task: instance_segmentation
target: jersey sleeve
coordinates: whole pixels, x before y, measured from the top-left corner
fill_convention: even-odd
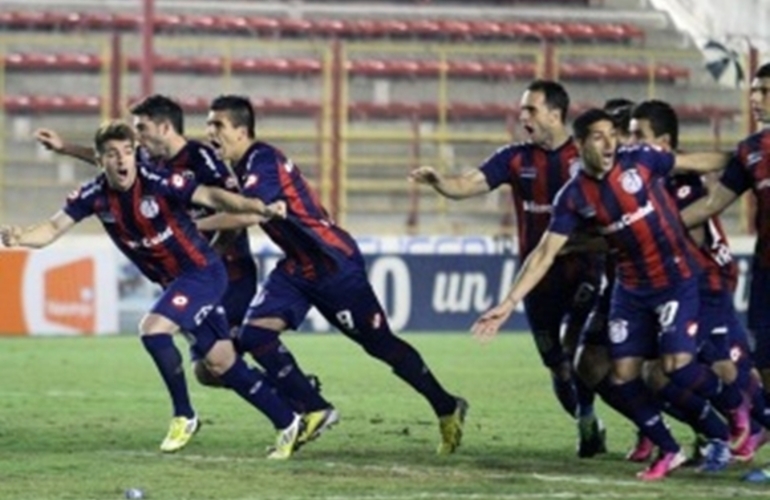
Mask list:
[[[754,183],[754,179],[749,168],[747,166],[747,159],[749,155],[749,151],[745,144],[741,144],[732,156],[720,178],[720,183],[732,191],[737,194],[741,194],[753,187]]]
[[[547,231],[563,235],[568,236],[578,228],[582,224],[582,219],[579,214],[575,193],[576,185],[573,181],[569,181],[555,196],[552,216]]]
[[[158,182],[160,194],[165,197],[176,201],[186,205],[190,204],[193,193],[199,184],[196,180],[181,173],[161,172],[159,176]]]
[[[68,195],[62,210],[77,223],[95,213],[95,204],[97,188],[96,184],[92,182],[81,186]]]
[[[634,150],[635,162],[650,169],[656,175],[662,177],[668,176],[672,171],[675,164],[675,154],[662,150],[649,145],[643,145]]]
[[[479,166],[479,170],[483,173],[491,191],[503,184],[511,182],[512,174],[510,166],[512,160],[519,150],[516,146],[511,145],[499,149],[488,158]]]
[[[237,191],[237,182],[225,164],[216,156],[214,152],[202,144],[195,144],[196,177],[196,181],[201,184],[223,188],[232,191]]]
[[[242,188],[243,195],[249,197],[259,199],[265,203],[271,203],[282,198],[282,191],[281,168],[288,175],[293,167],[291,162],[283,158],[275,152],[269,150],[255,153],[248,161],[247,172]]]

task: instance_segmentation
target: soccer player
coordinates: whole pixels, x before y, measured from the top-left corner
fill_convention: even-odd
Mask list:
[[[157,168],[162,168],[195,180],[199,184],[219,187],[235,192],[239,191],[237,179],[209,146],[184,137],[184,116],[180,105],[166,96],[156,94],[146,98],[131,107],[134,125],[142,148],[137,148],[137,162]],[[173,416],[167,435],[159,448],[165,452],[175,452],[186,445],[198,429],[200,422],[191,404],[182,363],[182,358],[169,333],[149,332],[141,336],[142,343],[153,359],[166,385],[172,400]],[[252,258],[247,231],[213,233],[207,235],[221,255],[228,273],[229,284],[222,302],[231,329],[239,327],[251,300],[256,293],[257,273],[256,264]],[[48,128],[35,131],[35,136],[46,148],[92,163],[96,162],[92,148],[64,142],[58,133]],[[205,364],[200,362],[192,348],[191,355],[196,378],[206,386],[222,384],[206,370]],[[193,219],[213,213],[209,208],[193,205],[188,209]]]
[[[413,181],[430,186],[444,197],[459,200],[487,193],[504,184],[511,184],[518,226],[519,258],[523,261],[529,255],[548,226],[552,211],[552,200],[558,191],[574,173],[578,162],[578,150],[565,125],[569,106],[569,96],[560,83],[538,80],[531,83],[520,99],[520,117],[530,141],[501,148],[477,168],[461,175],[446,176],[429,166],[419,167],[409,175]],[[577,337],[595,301],[600,285],[603,266],[601,254],[589,252],[575,252],[557,258],[552,269],[525,300],[525,311],[543,364],[550,370],[554,392],[562,407],[571,417],[577,419],[579,434],[577,453],[581,457],[590,457],[606,451],[603,425],[593,411],[593,391],[584,386],[573,370],[570,347],[577,343]]]
[[[721,388],[715,375],[705,367],[693,362],[698,321],[698,279],[700,271],[695,248],[680,221],[674,204],[661,181],[676,166],[680,169],[706,172],[721,168],[727,159],[718,153],[675,156],[646,146],[617,150],[617,136],[612,117],[601,109],[591,109],[578,117],[573,124],[574,135],[580,150],[582,164],[577,174],[561,189],[554,202],[553,216],[547,230],[520,270],[510,291],[502,302],[481,316],[472,327],[473,333],[483,339],[494,336],[519,303],[547,273],[572,232],[586,224],[594,228],[606,239],[611,252],[616,256],[617,281],[613,291],[609,325],[610,355],[613,361],[611,375],[613,407],[620,408],[661,450],[659,457],[638,476],[643,480],[659,480],[687,460],[679,446],[664,424],[650,392],[639,376],[644,358],[659,353],[667,376],[677,384],[713,396]]]
[[[742,194],[750,189],[754,192],[757,202],[756,218],[757,236],[752,268],[748,315],[748,326],[755,339],[754,360],[761,375],[765,392],[770,385],[770,312],[765,303],[770,290],[770,192],[767,188],[770,183],[770,132],[767,128],[770,124],[770,64],[764,64],[757,70],[751,84],[750,98],[753,117],[761,124],[762,129],[739,143],[731,160],[718,182],[709,192],[709,196],[695,203],[682,213],[683,221],[689,226],[698,225],[713,215],[721,212]],[[747,481],[770,482],[770,469],[756,471],[746,476]],[[765,399],[770,398],[766,392]]]
[[[137,162],[156,168],[166,169],[192,179],[198,183],[222,188],[235,192],[239,191],[238,180],[210,146],[184,137],[184,114],[178,103],[168,97],[156,94],[148,97],[131,107],[131,111],[141,149],[137,149]],[[141,335],[143,343],[153,358],[171,394],[174,413],[168,433],[160,447],[163,452],[174,452],[185,446],[197,431],[200,421],[191,406],[185,381],[181,355],[168,334]],[[233,231],[221,231],[205,234],[222,257],[228,272],[228,289],[222,301],[231,331],[238,329],[256,292],[257,274],[256,265],[252,257],[247,232],[241,229]],[[92,162],[94,158],[92,148],[64,142],[56,132],[43,128],[35,133],[39,141],[54,151]],[[222,386],[222,381],[212,375],[200,361],[195,351],[191,349],[194,372],[199,382],[207,386]],[[319,416],[306,413],[306,408],[289,398],[289,403],[309,421],[305,432],[313,432]],[[192,205],[187,211],[195,219],[214,213],[209,208]],[[307,390],[318,390],[318,381],[314,385],[308,380]],[[304,442],[308,436],[303,434],[300,441]],[[278,385],[274,380],[270,385]]]
[[[290,458],[303,428],[303,420],[282,400],[274,394],[259,372],[250,370],[236,354],[230,339],[225,316],[219,304],[227,285],[227,276],[223,263],[198,230],[187,212],[190,203],[222,210],[227,209],[270,217],[285,216],[285,205],[274,203],[270,205],[216,188],[201,185],[181,174],[157,170],[137,165],[135,156],[136,142],[132,128],[123,122],[112,121],[99,128],[94,139],[97,162],[103,172],[70,195],[64,207],[48,220],[27,228],[6,227],[1,230],[5,246],[39,248],[46,247],[86,217],[96,215],[115,244],[142,272],[147,278],[163,287],[164,292],[138,326],[142,334],[163,332],[169,335],[182,330],[189,336],[193,347],[204,360],[208,368],[250,404],[264,413],[279,431],[275,447],[267,457],[278,459]]]
[[[735,447],[734,456],[741,460],[749,460],[753,454],[749,432],[748,423],[740,420],[747,411],[748,406],[738,415],[733,415],[742,401],[741,385],[748,382],[748,373],[739,381],[735,365],[730,357],[730,338],[745,339],[745,331],[739,321],[733,305],[733,294],[737,279],[737,267],[732,257],[727,240],[718,218],[712,217],[703,225],[690,229],[689,233],[700,249],[699,256],[705,272],[701,278],[699,295],[698,360],[715,371],[723,382],[722,397],[715,400],[715,406],[727,416],[733,425],[730,435]],[[659,362],[654,362],[651,367],[649,380],[659,397],[666,401],[674,411],[698,433],[711,438],[720,439],[728,434],[727,429],[705,399],[673,383],[665,376]],[[675,112],[669,104],[658,100],[649,100],[641,103],[632,110],[629,130],[634,142],[652,145],[669,152],[677,151],[678,143],[678,120]],[[683,173],[666,177],[666,186],[680,211],[705,195],[707,191],[700,174]],[[701,470],[720,471],[727,463],[729,455],[723,447],[707,447]],[[637,447],[628,457],[633,460],[646,459],[643,447]],[[652,452],[647,445],[648,456]]]
[[[282,393],[305,402],[310,411],[329,411],[325,420],[334,417],[333,408],[300,386],[302,381],[291,375],[299,370],[296,362],[278,337],[283,330],[298,328],[311,306],[315,306],[327,320],[349,338],[362,346],[367,353],[389,365],[394,373],[427,399],[439,419],[441,438],[438,454],[452,454],[460,444],[464,417],[468,406],[466,401],[447,392],[436,379],[416,350],[392,332],[385,313],[368,281],[363,258],[354,238],[331,220],[297,166],[274,147],[256,140],[254,110],[249,100],[239,96],[219,96],[211,103],[207,124],[209,139],[223,159],[230,162],[240,179],[244,195],[269,203],[279,200],[285,200],[289,209],[286,220],[262,222],[251,216],[232,217],[226,214],[218,214],[199,223],[203,229],[221,229],[223,223],[245,226],[259,223],[268,236],[284,251],[285,255],[268,277],[262,289],[252,304],[238,339],[243,350],[249,352],[277,382]],[[279,369],[289,373],[278,377]]]

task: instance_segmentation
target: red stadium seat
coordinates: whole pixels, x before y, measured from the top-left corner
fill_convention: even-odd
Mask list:
[[[593,24],[574,22],[576,23],[563,23],[563,32],[565,37],[571,41],[577,41],[596,40],[596,31]]]
[[[181,15],[167,14],[156,14],[154,21],[154,29],[164,32],[176,32],[181,30],[185,25],[185,20]]]
[[[442,28],[439,22],[431,20],[414,20],[409,22],[408,23],[408,29],[411,34],[419,38],[433,38],[441,36],[442,32]]]
[[[286,18],[278,20],[278,27],[280,32],[284,34],[301,35],[310,33],[313,24],[309,21],[301,19],[296,19]]]
[[[330,19],[316,19],[311,22],[310,33],[321,36],[335,37],[347,34],[353,30],[344,22],[340,20]]]
[[[471,28],[469,23],[467,22],[455,20],[444,20],[439,22],[441,33],[444,36],[452,38],[461,38],[465,39],[471,37]]]
[[[474,38],[500,38],[503,34],[503,26],[500,22],[486,21],[473,21],[468,23],[470,36]]]
[[[479,78],[477,77],[485,76],[485,72],[484,65],[478,62],[470,61],[450,61],[448,64],[448,74],[453,76],[474,77]]]

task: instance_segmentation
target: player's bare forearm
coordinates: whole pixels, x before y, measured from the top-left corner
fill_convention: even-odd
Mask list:
[[[483,173],[477,169],[461,175],[449,176],[445,176],[432,167],[425,166],[417,169],[411,172],[409,177],[411,181],[430,186],[438,193],[447,198],[458,200],[467,198],[488,192],[490,190]]]
[[[281,200],[268,204],[257,198],[249,198],[219,188],[207,186],[200,186],[195,189],[191,199],[192,202],[222,211],[230,212],[240,214],[256,214],[270,219],[275,218],[285,218],[287,215],[287,206],[285,202]]]
[[[675,171],[679,171],[692,172],[704,174],[721,170],[725,168],[730,158],[730,154],[721,152],[703,152],[699,153],[681,153],[676,155]]]
[[[543,278],[551,267],[556,257],[568,241],[568,236],[550,231],[545,233],[536,247],[524,262],[520,271],[515,278],[513,285],[505,300],[515,305],[519,303]]]
[[[54,225],[51,221],[46,221],[26,228],[19,228],[15,238],[15,242],[11,246],[30,248],[36,249],[46,247],[55,241],[60,236]]]
[[[263,220],[259,215],[253,214],[237,214],[223,212],[195,220],[195,223],[199,230],[208,232],[213,231],[223,231],[227,232],[234,231],[237,235],[237,231],[257,224]]]
[[[738,194],[720,182],[718,182],[709,192],[708,196],[703,197],[690,205],[681,212],[681,217],[684,224],[687,228],[691,228],[696,227],[704,223],[712,216],[722,212],[728,206],[738,198]]]
[[[75,158],[92,165],[96,165],[95,150],[91,147],[74,144],[65,143],[59,153]]]

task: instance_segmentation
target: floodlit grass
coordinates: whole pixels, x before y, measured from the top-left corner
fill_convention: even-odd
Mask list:
[[[266,419],[228,391],[207,389],[190,380],[193,399],[205,425],[185,450],[167,457],[156,450],[167,428],[170,407],[159,377],[136,337],[102,338],[0,339],[0,499],[120,499],[127,488],[143,488],[148,499],[414,500],[453,499],[727,499],[770,496],[770,487],[752,486],[738,481],[745,468],[737,465],[717,476],[705,476],[684,469],[662,483],[642,484],[633,477],[639,466],[621,460],[633,437],[632,427],[601,405],[597,408],[608,424],[610,453],[594,460],[578,460],[574,455],[575,429],[550,392],[550,382],[527,335],[508,335],[486,346],[477,345],[468,335],[407,335],[446,386],[467,398],[471,405],[462,448],[452,457],[435,457],[438,434],[436,422],[427,404],[384,367],[339,335],[292,335],[285,338],[307,371],[321,376],[324,394],[337,405],[343,418],[339,426],[303,449],[289,462],[276,463],[262,458],[275,436]],[[682,442],[690,442],[689,433],[677,426]]]

